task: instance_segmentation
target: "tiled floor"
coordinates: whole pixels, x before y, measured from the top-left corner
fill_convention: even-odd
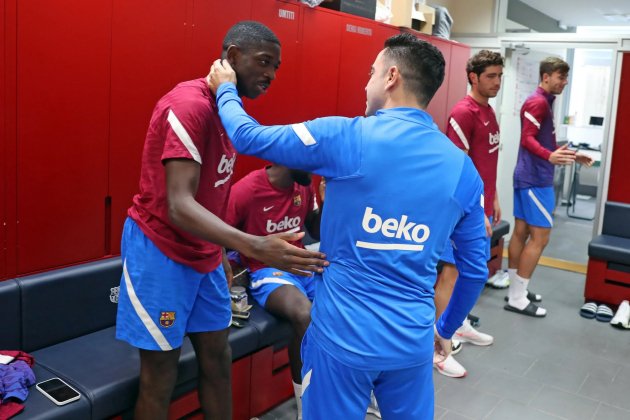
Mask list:
[[[584,275],[545,267],[538,267],[532,279],[531,289],[543,295],[543,305],[548,311],[547,318],[535,319],[503,310],[505,290],[486,289],[480,298],[474,312],[482,320],[480,330],[495,335],[495,344],[485,348],[468,345],[455,358],[468,369],[468,377],[454,380],[434,373],[436,399],[435,418],[443,420],[469,419],[516,420],[544,420],[548,419],[593,420],[630,419],[630,331],[619,331],[608,324],[579,317],[578,312],[583,302]],[[567,218],[565,208],[559,208],[562,212],[556,212],[556,225],[546,256],[577,261],[572,254],[563,254],[562,247],[579,248],[575,255],[586,261],[586,246],[591,236],[591,223]],[[295,402],[289,401],[260,418],[266,420],[278,419],[287,420],[295,418]]]

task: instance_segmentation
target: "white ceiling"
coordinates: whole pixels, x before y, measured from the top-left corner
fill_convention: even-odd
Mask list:
[[[630,33],[630,0],[520,0],[524,3],[555,19],[568,26],[628,26],[628,33]],[[603,16],[607,14],[622,15],[617,18],[622,21],[612,22]],[[625,15],[627,20],[623,21]]]

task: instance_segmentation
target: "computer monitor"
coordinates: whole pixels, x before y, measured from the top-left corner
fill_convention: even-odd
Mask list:
[[[603,117],[591,116],[589,120],[589,125],[600,126],[602,126],[604,118]]]

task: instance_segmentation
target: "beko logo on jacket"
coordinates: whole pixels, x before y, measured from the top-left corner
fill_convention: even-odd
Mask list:
[[[276,223],[271,220],[267,220],[267,224],[266,229],[268,233],[281,232],[285,231],[290,232],[295,232],[299,231],[301,223],[301,218],[298,216],[291,218],[285,216],[282,220]]]
[[[372,207],[366,207],[362,222],[362,227],[364,231],[370,234],[378,235],[379,233],[387,238],[393,238],[401,240],[397,243],[389,243],[358,241],[356,243],[357,247],[381,250],[399,250],[420,251],[424,249],[423,243],[430,237],[430,228],[426,225],[408,221],[408,216],[403,214],[399,219],[389,218],[384,220],[378,214],[374,213]]]

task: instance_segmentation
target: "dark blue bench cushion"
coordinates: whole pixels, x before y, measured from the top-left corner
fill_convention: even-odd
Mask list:
[[[9,350],[18,350],[22,348],[21,341],[21,321],[20,294],[18,285],[15,280],[0,281],[0,349]]]
[[[602,234],[620,237],[630,239],[630,204],[615,202],[606,202],[602,230]]]
[[[119,257],[16,279],[21,288],[22,313],[22,349],[29,352],[100,330],[114,325],[117,306],[112,300],[112,289],[119,285],[122,267]]]
[[[630,265],[630,239],[616,236],[606,235],[599,235],[591,240],[589,244],[588,251],[589,256],[597,259]]]
[[[493,227],[493,231],[492,238],[491,242],[493,243],[497,241],[509,233],[510,226],[508,222],[504,220],[500,220],[498,224],[494,226]]]
[[[50,420],[54,419],[65,420],[83,420],[90,419],[91,411],[90,403],[85,394],[82,394],[80,399],[74,402],[61,406],[55,404],[42,394],[34,386],[29,389],[29,395],[24,404],[24,411],[15,418],[18,420],[24,419],[35,420]],[[60,376],[48,370],[36,363],[33,369],[37,383],[41,382],[45,380]],[[79,388],[64,377],[60,377],[71,386],[81,392]]]
[[[261,348],[280,343],[286,343],[292,333],[292,329],[290,323],[280,319],[269,313],[263,308],[256,303],[254,303],[250,314],[249,325],[253,326],[259,333],[259,337],[258,348]]]
[[[115,339],[115,326],[36,351],[32,353],[40,364],[75,385],[92,403],[92,418],[97,419],[107,418],[128,410],[133,406],[137,395],[139,371],[139,357],[137,349],[124,342]],[[233,360],[257,350],[258,333],[251,325],[240,329],[231,328],[229,340],[233,350]],[[197,379],[198,371],[193,348],[187,337],[182,347],[176,386],[188,384]]]

